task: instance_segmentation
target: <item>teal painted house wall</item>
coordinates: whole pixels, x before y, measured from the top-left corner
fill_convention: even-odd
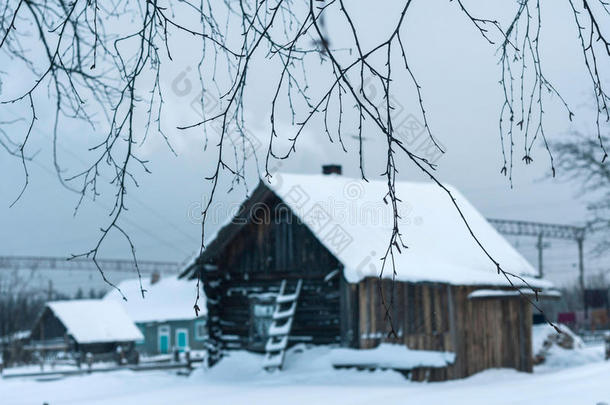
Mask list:
[[[162,354],[162,349],[167,347],[167,353],[171,353],[174,347],[183,346],[178,348],[183,352],[185,347],[184,342],[192,350],[204,350],[207,336],[207,331],[205,318],[198,318],[190,320],[178,320],[158,322],[148,322],[136,323],[144,336],[144,340],[136,343],[136,348],[140,353],[149,355]],[[168,342],[166,346],[162,343]]]

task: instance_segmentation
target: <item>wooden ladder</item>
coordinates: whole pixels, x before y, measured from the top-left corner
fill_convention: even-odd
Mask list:
[[[265,348],[265,356],[263,362],[263,368],[268,371],[271,371],[282,368],[289,336],[291,331],[296,308],[302,285],[302,279],[298,279],[294,292],[290,293],[286,291],[287,280],[282,280],[279,293],[276,298],[275,308],[268,333],[268,339]]]

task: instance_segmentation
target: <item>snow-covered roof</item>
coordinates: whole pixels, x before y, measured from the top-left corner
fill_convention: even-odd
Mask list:
[[[501,298],[519,297],[523,295],[530,295],[538,296],[538,298],[547,298],[558,299],[562,297],[560,291],[551,289],[535,293],[530,289],[523,288],[521,289],[500,290],[496,289],[481,289],[471,292],[468,296],[469,299]]]
[[[369,182],[338,175],[305,175],[278,173],[265,183],[296,215],[313,233],[324,246],[343,264],[346,279],[353,283],[368,277],[378,277],[381,271],[381,258],[387,248],[393,225],[392,206],[383,201],[387,193],[387,182],[370,180]],[[403,241],[408,247],[395,255],[396,278],[401,281],[420,282],[440,282],[458,285],[484,285],[507,286],[508,283],[473,239],[446,192],[433,183],[397,182],[395,186],[396,196],[400,199],[399,208],[400,215],[399,226]],[[494,259],[498,261],[504,270],[522,276],[533,286],[544,288],[551,286],[550,282],[534,278],[537,272],[527,261],[468,201],[464,196],[451,186],[447,185],[474,233]],[[382,277],[392,278],[392,269],[386,267]],[[523,285],[519,279],[513,279],[515,285]]]
[[[128,301],[124,301],[118,291],[112,290],[105,295],[104,300],[118,302],[124,307],[127,313],[133,321],[138,323],[145,322],[179,320],[185,320],[197,318],[193,307],[197,292],[197,283],[193,280],[184,280],[173,277],[162,278],[152,286],[149,279],[142,280],[142,286],[146,292],[143,299],[138,278],[122,281],[118,286]],[[198,315],[206,315],[207,309],[205,295],[201,291],[198,305],[201,310]]]
[[[48,302],[46,305],[63,324],[66,328],[68,333],[79,343],[83,344],[92,343],[117,342],[137,341],[143,339],[141,332],[132,321],[119,303],[111,301],[90,299],[92,300],[77,300]]]

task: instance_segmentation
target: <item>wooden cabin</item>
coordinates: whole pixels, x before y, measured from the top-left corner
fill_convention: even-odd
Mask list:
[[[263,180],[242,205],[237,215],[210,238],[203,253],[183,275],[202,278],[208,302],[208,328],[210,337],[222,350],[241,349],[263,352],[271,346],[269,331],[281,329],[273,325],[278,311],[278,297],[287,294],[280,291],[282,284],[291,292],[301,279],[301,286],[287,339],[289,344],[300,342],[365,350],[386,343],[406,345],[410,349],[455,353],[454,361],[445,367],[420,367],[410,371],[413,379],[441,380],[465,377],[487,368],[508,367],[523,371],[532,371],[531,327],[532,311],[530,304],[512,288],[472,238],[447,194],[435,184],[396,182],[396,194],[401,199],[399,224],[405,248],[395,254],[395,274],[389,263],[382,271],[381,258],[387,248],[394,219],[390,205],[383,203],[388,188],[385,181],[362,181],[341,176],[337,166],[325,169],[330,174],[316,175],[277,174],[269,182]],[[539,290],[550,288],[550,283],[534,278],[535,270],[476,210],[457,190],[450,188],[475,234],[504,269],[520,276],[511,280],[526,292],[524,281]]]
[[[142,340],[143,336],[119,303],[111,301],[92,299],[80,300],[58,301],[48,302],[33,326],[30,335],[30,350],[35,350],[46,354],[64,352],[73,353],[112,354],[119,346],[124,350],[131,350],[134,346],[136,341]]]

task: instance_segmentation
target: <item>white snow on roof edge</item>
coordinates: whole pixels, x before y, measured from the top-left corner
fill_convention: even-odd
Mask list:
[[[143,335],[126,313],[122,306],[118,302],[91,299],[91,300],[50,301],[46,305],[63,324],[66,328],[68,333],[80,344],[96,343],[137,341],[143,339]]]
[[[506,290],[482,289],[476,290],[472,292],[468,295],[468,299],[489,298],[515,297],[519,297],[523,295],[530,296],[536,296],[535,292],[531,289],[525,288],[518,289]],[[561,298],[561,293],[557,290],[543,290],[538,292],[538,297],[543,298]]]

